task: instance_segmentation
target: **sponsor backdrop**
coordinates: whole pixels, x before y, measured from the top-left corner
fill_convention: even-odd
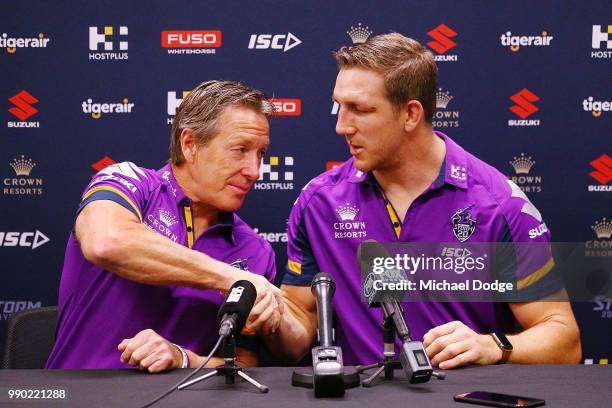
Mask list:
[[[104,1],[90,3],[27,1],[0,5],[0,181],[0,251],[2,270],[0,277],[0,344],[4,339],[5,322],[15,311],[56,304],[64,250],[82,190],[94,173],[115,162],[130,161],[148,168],[160,168],[167,159],[169,128],[178,105],[189,90],[206,79],[240,80],[274,96],[277,113],[271,124],[271,147],[261,167],[261,175],[240,214],[276,249],[279,279],[284,270],[287,217],[294,201],[308,180],[348,158],[346,142],[334,132],[337,109],[331,98],[336,72],[332,50],[364,41],[370,36],[396,30],[430,47],[439,65],[439,87],[434,126],[514,180],[541,211],[555,241],[583,242],[590,256],[612,256],[612,146],[612,12],[608,1],[516,2],[493,4],[473,1],[303,2],[174,2],[151,1],[146,5]],[[593,301],[573,304],[583,333],[585,363],[605,363],[612,354],[612,299],[594,296]]]

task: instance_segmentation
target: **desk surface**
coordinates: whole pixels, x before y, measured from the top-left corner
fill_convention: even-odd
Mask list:
[[[475,406],[452,401],[453,394],[481,390],[545,399],[548,407],[599,407],[610,406],[610,390],[612,386],[612,367],[604,365],[536,365],[532,366],[510,365],[481,367],[475,366],[449,371],[445,380],[432,379],[429,383],[414,385],[409,384],[401,371],[396,371],[395,380],[381,383],[372,388],[359,387],[348,390],[344,398],[336,399],[316,399],[312,390],[292,387],[290,383],[292,368],[284,367],[271,367],[247,369],[247,373],[270,388],[269,394],[261,394],[242,379],[236,379],[235,385],[225,385],[223,377],[214,377],[185,390],[173,392],[153,407],[237,407],[241,408],[264,407],[324,407],[353,406],[379,408],[414,407],[452,407],[457,408]],[[0,370],[0,407],[81,407],[85,408],[102,407],[138,407],[150,401],[190,372],[186,369],[153,375],[134,370]],[[13,402],[7,398],[7,389],[41,389],[62,388],[67,390],[68,398],[64,400],[34,400]]]

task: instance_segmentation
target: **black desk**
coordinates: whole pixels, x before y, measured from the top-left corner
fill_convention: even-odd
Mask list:
[[[433,379],[427,384],[411,385],[403,377],[403,373],[396,371],[396,379],[392,382],[384,382],[372,388],[361,387],[348,390],[343,399],[315,399],[313,390],[291,387],[290,382],[291,368],[278,368],[270,367],[245,370],[258,381],[270,387],[269,394],[261,394],[242,379],[237,379],[235,385],[225,385],[223,377],[214,377],[187,390],[177,391],[156,404],[154,407],[227,407],[237,408],[274,407],[360,407],[385,408],[408,407],[441,407],[468,408],[473,405],[457,403],[452,400],[453,395],[464,392],[482,390],[541,398],[546,400],[546,407],[608,407],[612,405],[610,394],[612,387],[612,367],[604,365],[538,365],[534,366],[502,365],[501,366],[473,367],[447,371],[447,377],[444,381]],[[77,407],[82,408],[105,407],[138,407],[154,398],[187,374],[189,370],[175,370],[169,373],[153,375],[131,370],[0,370],[0,407]],[[7,402],[7,388],[40,389],[53,387],[67,389],[68,400],[37,400],[14,402]]]

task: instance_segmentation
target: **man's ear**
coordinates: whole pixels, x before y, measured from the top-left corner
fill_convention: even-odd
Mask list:
[[[186,162],[192,163],[195,161],[197,149],[197,144],[195,132],[192,129],[186,128],[182,130],[180,135],[181,149]]]
[[[411,132],[422,122],[424,115],[424,109],[422,105],[419,101],[415,100],[411,100],[406,102],[402,109],[402,112],[405,119],[404,122],[404,128],[406,132]]]

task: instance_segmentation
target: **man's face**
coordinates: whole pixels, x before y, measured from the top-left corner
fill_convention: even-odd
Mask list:
[[[269,144],[269,124],[264,114],[242,107],[229,107],[224,110],[219,119],[218,134],[206,145],[197,147],[195,159],[190,171],[194,185],[193,198],[204,205],[223,211],[237,211],[242,205],[247,193],[258,178],[261,160]]]
[[[351,154],[354,158],[355,167],[362,171],[381,170],[393,165],[397,158],[398,149],[406,140],[403,115],[394,111],[391,102],[386,98],[383,76],[373,71],[360,68],[342,68],[338,74],[332,98],[340,105],[336,128],[337,133],[344,136],[349,146]]]

